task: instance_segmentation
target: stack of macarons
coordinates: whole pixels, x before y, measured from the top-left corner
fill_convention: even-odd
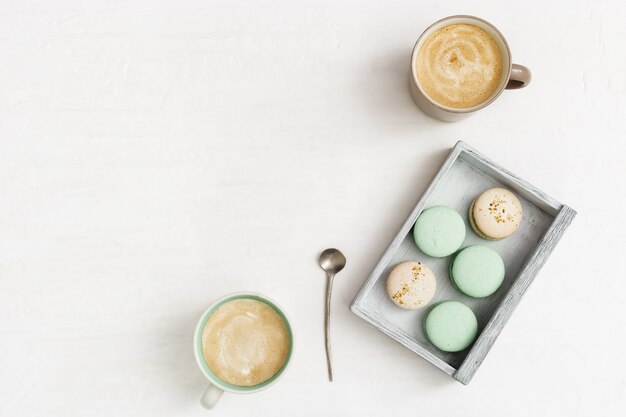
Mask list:
[[[488,297],[498,290],[505,278],[505,268],[503,260],[496,251],[486,246],[474,245],[461,249],[466,236],[466,226],[463,219],[456,210],[445,206],[434,206],[423,211],[417,219],[413,229],[413,237],[418,248],[427,256],[438,258],[452,256],[449,271],[450,279],[455,288],[469,297],[478,298]],[[490,240],[499,240],[512,235],[520,226],[523,212],[521,203],[513,193],[503,188],[492,188],[482,193],[472,202],[469,212],[469,222],[472,228],[480,237]],[[472,310],[461,302],[448,300],[438,303],[429,311],[423,324],[426,336],[435,347],[446,352],[459,352],[469,347],[474,341],[478,332],[478,322]],[[397,264],[390,272],[386,282],[386,290],[392,302],[402,309],[411,310],[422,308],[429,304],[435,296],[436,286],[436,277],[430,268],[421,261],[408,261]]]

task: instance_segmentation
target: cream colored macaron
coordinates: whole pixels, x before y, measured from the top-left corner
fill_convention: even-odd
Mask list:
[[[522,206],[518,198],[509,190],[502,188],[493,188],[484,192],[475,199],[470,208],[469,218],[472,227],[478,235],[484,238],[492,240],[497,240],[505,238],[515,233],[519,227],[522,221],[523,213]]]
[[[432,299],[435,293],[436,287],[436,279],[434,273],[426,266],[423,263],[415,261],[401,262],[393,268],[388,277],[386,283],[386,290],[392,302],[398,306],[404,309],[412,310],[421,308],[427,305]]]

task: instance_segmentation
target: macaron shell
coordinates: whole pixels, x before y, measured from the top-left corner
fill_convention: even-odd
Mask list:
[[[415,242],[419,249],[427,255],[434,257],[443,257],[448,256],[457,251],[462,244],[465,237],[466,228],[463,219],[454,209],[443,206],[435,206],[423,211],[416,221],[413,232]]]
[[[497,252],[485,246],[476,245],[468,247],[460,251],[453,259],[450,268],[450,277],[455,287],[461,292],[469,296],[476,298],[481,298],[486,297],[494,293],[501,285],[505,276],[505,268],[503,260]]]
[[[412,310],[421,308],[427,305],[433,299],[436,289],[436,279],[434,273],[427,266],[420,262],[414,261],[399,263],[391,271],[386,282],[386,289],[391,301],[399,307],[405,309]]]
[[[515,233],[521,224],[523,213],[522,205],[518,198],[510,191],[503,188],[492,188],[484,192],[474,200],[470,209],[470,223],[473,229],[482,237],[490,239],[503,239]]]
[[[445,301],[434,306],[428,314],[424,322],[424,330],[427,337],[434,346],[445,352],[459,352],[469,347],[474,341],[476,337],[478,329],[478,325],[476,317],[470,308],[460,302],[454,301]]]

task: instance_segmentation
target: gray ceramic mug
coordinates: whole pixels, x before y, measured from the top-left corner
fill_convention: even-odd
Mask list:
[[[413,49],[411,59],[410,88],[411,94],[418,107],[426,114],[441,121],[451,122],[461,120],[492,103],[506,89],[518,89],[527,86],[531,80],[531,72],[527,67],[512,63],[510,48],[504,37],[497,28],[485,20],[470,15],[455,15],[439,20],[426,29],[418,39]],[[500,82],[489,98],[475,106],[467,108],[457,108],[447,107],[434,101],[425,93],[420,85],[416,67],[419,51],[428,37],[438,30],[453,24],[470,24],[482,28],[493,38],[500,48],[503,64],[503,70]]]

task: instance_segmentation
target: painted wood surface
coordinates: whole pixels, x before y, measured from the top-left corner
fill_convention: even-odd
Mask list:
[[[530,284],[575,215],[574,211],[496,164],[465,143],[460,140],[451,151],[448,157],[360,291],[352,305],[352,311],[462,383],[467,384],[475,373],[526,289]],[[466,224],[466,237],[462,247],[478,244],[487,246],[497,251],[505,262],[506,275],[502,285],[496,293],[483,299],[475,299],[461,294],[450,282],[448,271],[451,258],[432,258],[422,253],[415,245],[412,233],[412,226],[422,210],[437,205],[444,205],[454,208],[464,217]],[[400,262],[409,260],[421,261],[430,267],[437,277],[437,291],[430,305],[447,300],[461,301],[470,307],[476,315],[479,323],[479,336],[473,347],[458,353],[446,353],[435,348],[425,337],[421,325],[429,308],[410,311],[400,309],[391,303],[385,289],[385,280],[391,268]],[[472,200],[484,190],[497,186],[505,187],[517,194],[523,206],[524,216],[519,229],[512,237],[498,241],[488,241],[477,236],[469,224],[467,216]]]

